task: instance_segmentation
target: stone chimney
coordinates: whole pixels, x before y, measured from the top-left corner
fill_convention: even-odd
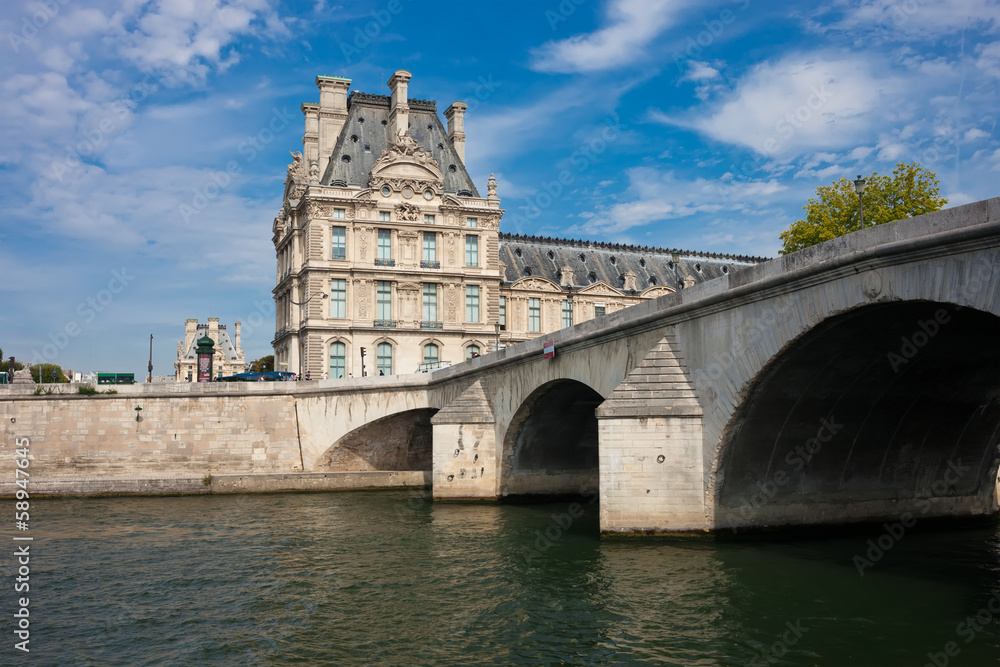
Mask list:
[[[219,330],[219,318],[210,318],[208,320],[208,335],[213,341],[217,349],[220,347]]]
[[[410,72],[403,70],[398,70],[392,76],[387,83],[391,91],[391,96],[389,120],[389,141],[394,142],[401,132],[407,135],[409,134],[408,109],[408,83],[412,76]]]
[[[187,319],[185,323],[184,352],[185,353],[190,349],[196,338],[197,325],[198,321],[197,319]]]
[[[452,104],[445,112],[445,116],[448,121],[448,137],[463,164],[465,157],[465,149],[464,116],[467,106],[464,102],[458,101]]]
[[[320,92],[320,104],[310,103],[303,104],[301,108],[305,118],[305,132],[303,136],[303,159],[306,166],[316,161],[321,176],[325,171],[333,150],[347,117],[347,96],[352,80],[340,77],[316,76],[316,84]]]
[[[234,338],[233,342],[236,353],[238,357],[243,358],[243,354],[241,346],[241,323],[238,321],[236,321],[234,327]]]

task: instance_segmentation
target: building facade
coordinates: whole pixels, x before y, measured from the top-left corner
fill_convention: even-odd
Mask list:
[[[241,346],[241,322],[234,322],[233,337],[229,335],[226,325],[219,325],[219,318],[209,318],[207,324],[199,324],[197,319],[186,319],[184,340],[178,342],[177,357],[175,364],[175,382],[191,382],[197,380],[197,356],[196,352],[198,339],[207,336],[215,343],[213,359],[213,378],[245,372],[246,368],[245,354]]]
[[[317,76],[320,102],[302,104],[305,121],[302,152],[293,152],[286,179],[283,206],[272,228],[277,261],[276,303],[275,370],[310,373],[312,378],[411,373],[460,361],[638,303],[760,261],[756,258],[503,234],[499,229],[503,213],[492,174],[482,197],[465,169],[464,102],[455,102],[444,112],[447,128],[438,117],[436,102],[408,98],[409,71],[397,71],[388,82],[390,96],[349,92],[350,79]]]

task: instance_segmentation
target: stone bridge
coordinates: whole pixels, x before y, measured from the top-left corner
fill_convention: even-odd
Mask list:
[[[553,334],[555,358],[544,359],[541,338],[428,375],[329,381],[294,386],[177,388],[220,400],[263,401],[271,407],[250,409],[281,455],[260,448],[262,461],[282,460],[267,470],[306,472],[370,469],[430,469],[435,500],[498,500],[517,496],[599,494],[602,533],[685,532],[889,519],[996,514],[1000,424],[1000,197],[857,232]],[[295,429],[279,433],[294,417]]]

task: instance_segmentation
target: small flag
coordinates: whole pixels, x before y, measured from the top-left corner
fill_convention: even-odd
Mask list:
[[[549,359],[555,356],[554,341],[548,341],[544,343],[543,350],[544,358]]]

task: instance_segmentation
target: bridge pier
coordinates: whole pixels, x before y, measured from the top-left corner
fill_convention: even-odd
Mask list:
[[[493,409],[486,397],[481,381],[477,380],[454,401],[436,414],[431,420],[433,432],[433,459],[432,492],[434,500],[494,500],[498,498],[497,483],[497,452],[496,425]]]
[[[600,527],[603,534],[647,533],[685,533],[706,530],[706,518],[702,447],[702,408],[676,353],[676,342],[672,333],[663,338],[596,411],[599,425],[600,497]]]

